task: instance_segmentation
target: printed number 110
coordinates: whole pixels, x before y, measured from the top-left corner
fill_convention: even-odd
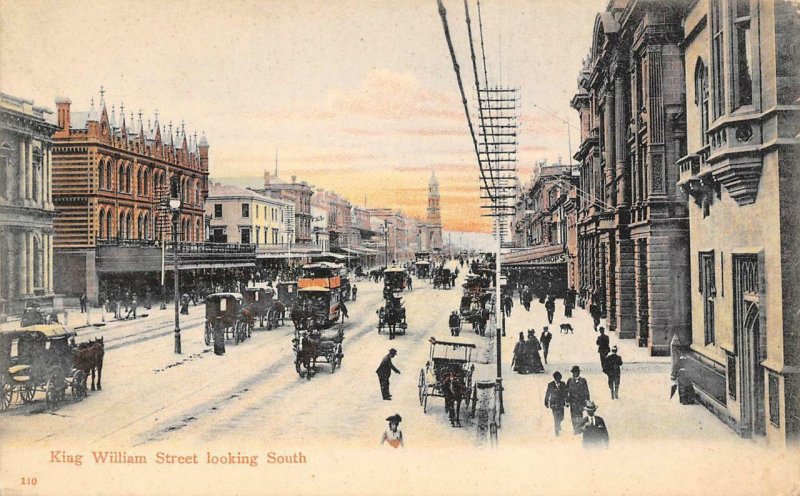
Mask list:
[[[37,485],[38,481],[39,480],[35,477],[22,477],[21,480],[21,485],[26,486],[33,486]]]

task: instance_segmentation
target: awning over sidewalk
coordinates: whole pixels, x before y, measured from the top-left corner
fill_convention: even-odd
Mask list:
[[[534,266],[563,264],[569,260],[569,256],[562,244],[539,246],[518,250],[501,256],[501,264],[508,266]]]

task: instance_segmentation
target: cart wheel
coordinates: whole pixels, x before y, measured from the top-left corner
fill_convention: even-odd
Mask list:
[[[13,397],[13,386],[4,375],[0,374],[0,388],[1,392],[0,401],[0,410],[6,410],[10,405],[12,401]]]
[[[424,369],[421,369],[420,372],[418,382],[418,393],[420,405],[422,405],[423,401],[423,397],[426,386],[426,382],[425,373]]]
[[[206,346],[210,346],[212,341],[212,332],[211,323],[207,322],[206,325],[204,335],[204,341]]]
[[[424,393],[422,407],[423,405],[423,413],[427,413],[427,409],[428,395],[426,390]]]
[[[71,388],[73,397],[76,401],[80,401],[87,396],[87,388],[86,384],[87,380],[87,374],[82,370],[76,370],[73,375]]]
[[[330,372],[331,374],[335,373],[335,372],[337,365],[337,360],[335,351],[334,351],[327,357],[326,357],[330,364],[331,364],[331,368]]]
[[[36,390],[35,386],[29,385],[22,385],[19,391],[19,395],[23,403],[27,403],[31,401],[35,395]]]
[[[56,374],[52,374],[48,379],[45,388],[47,405],[51,408],[55,408],[63,397],[64,381]]]

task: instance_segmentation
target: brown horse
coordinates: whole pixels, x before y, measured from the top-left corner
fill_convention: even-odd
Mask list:
[[[78,345],[73,354],[73,367],[78,370],[82,370],[87,376],[91,372],[92,381],[90,390],[95,391],[95,370],[97,373],[97,391],[102,389],[101,383],[104,353],[104,344],[103,337],[101,337]]]
[[[463,376],[453,371],[446,373],[442,379],[441,389],[445,400],[445,407],[446,411],[449,415],[450,422],[452,427],[461,427],[460,414],[461,403],[464,399],[466,391],[466,385]]]

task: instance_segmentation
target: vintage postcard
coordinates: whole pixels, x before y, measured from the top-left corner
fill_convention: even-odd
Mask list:
[[[145,0],[0,0],[0,495],[111,495],[800,495],[800,215],[800,2],[794,0]]]

